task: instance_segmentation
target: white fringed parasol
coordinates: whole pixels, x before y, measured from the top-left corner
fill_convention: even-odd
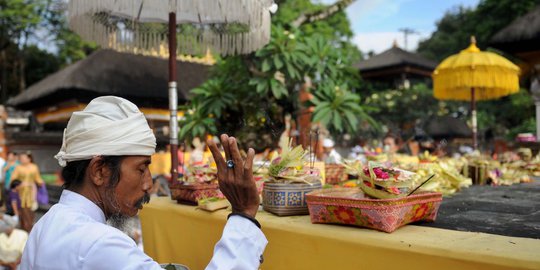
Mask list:
[[[177,157],[178,137],[176,74],[176,64],[177,52],[194,55],[203,54],[208,51],[224,55],[243,54],[252,52],[266,45],[270,39],[270,9],[274,12],[277,7],[272,0],[69,0],[69,26],[84,39],[96,42],[99,46],[123,52],[164,57],[169,56],[169,87],[170,127],[171,132],[170,137],[172,165],[171,172],[173,181],[177,179],[178,155]],[[165,48],[169,48],[167,55]]]
[[[69,5],[69,26],[84,39],[94,41],[102,47],[130,53],[166,56],[162,52],[163,48],[167,48],[169,14],[173,12],[176,16],[176,24],[181,25],[176,32],[177,44],[177,50],[183,54],[204,54],[208,49],[213,52],[225,55],[250,53],[260,48],[269,42],[270,36],[270,15],[269,11],[272,1],[265,0],[94,0],[70,0]]]

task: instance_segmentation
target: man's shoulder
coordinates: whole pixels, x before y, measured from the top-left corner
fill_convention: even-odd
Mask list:
[[[85,253],[91,250],[96,244],[105,243],[111,239],[115,239],[115,242],[126,242],[126,244],[130,244],[131,239],[119,230],[113,227],[95,220],[73,209],[57,204],[52,207],[38,222],[34,227],[31,234],[31,238],[40,239],[46,239],[52,241],[56,238],[61,236],[66,239],[71,239],[68,242],[58,241],[58,243],[66,244],[66,246],[77,246],[80,252]],[[71,241],[76,238],[78,241]]]

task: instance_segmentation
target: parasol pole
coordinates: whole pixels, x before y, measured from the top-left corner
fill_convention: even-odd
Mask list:
[[[476,150],[477,150],[478,145],[477,144],[477,117],[476,106],[475,87],[471,88],[471,105],[472,125],[472,129],[473,149]]]
[[[178,129],[177,110],[178,106],[176,74],[176,25],[176,14],[172,11],[169,15],[169,60],[169,81],[168,86],[170,117],[170,140],[171,162],[171,181],[178,181]]]

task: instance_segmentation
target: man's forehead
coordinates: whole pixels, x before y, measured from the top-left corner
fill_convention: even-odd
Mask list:
[[[133,155],[129,156],[126,156],[125,160],[130,162],[142,164],[145,163],[150,164],[151,162],[151,156],[137,155]]]

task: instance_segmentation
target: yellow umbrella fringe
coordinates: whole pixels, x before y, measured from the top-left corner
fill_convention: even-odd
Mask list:
[[[479,52],[473,53],[467,52],[452,56],[443,61],[433,73],[433,85],[435,98],[447,100],[471,100],[471,89],[475,87],[475,95],[477,100],[481,100],[494,99],[515,93],[519,91],[519,68],[511,62],[500,56],[493,53],[485,52]]]
[[[473,71],[465,72],[458,71],[449,73],[441,73],[433,75],[433,86],[435,98],[447,100],[471,100],[471,89],[475,87],[475,95],[477,100],[484,100],[493,99],[519,92],[519,79],[516,73],[507,72],[502,70],[478,68]]]

